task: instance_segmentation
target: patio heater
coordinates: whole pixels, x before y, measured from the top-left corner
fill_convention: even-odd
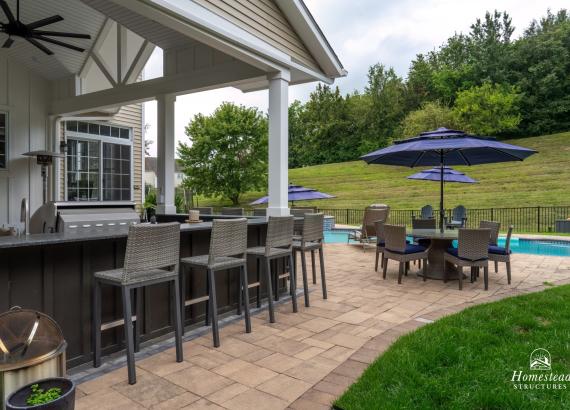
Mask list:
[[[22,155],[36,158],[37,164],[41,165],[41,172],[43,184],[43,204],[45,204],[47,200],[47,168],[53,164],[53,159],[63,157],[64,155],[60,153],[40,150],[38,151],[32,151],[22,154]]]

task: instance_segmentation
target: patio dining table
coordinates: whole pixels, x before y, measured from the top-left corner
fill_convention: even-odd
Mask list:
[[[445,230],[441,233],[439,229],[411,229],[407,231],[408,236],[415,238],[427,239],[431,240],[428,249],[428,264],[426,277],[432,279],[445,280],[457,280],[461,271],[449,263],[446,264],[444,260],[444,252],[451,246],[453,241],[458,239],[458,230]],[[423,277],[423,273],[421,270],[417,275]]]

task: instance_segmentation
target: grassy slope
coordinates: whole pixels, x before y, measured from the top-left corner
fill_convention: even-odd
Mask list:
[[[367,369],[361,377],[337,402],[338,407],[345,410],[393,409],[558,409],[570,407],[570,382],[566,382],[567,390],[515,390],[511,381],[514,371],[523,370],[526,374],[542,372],[529,370],[529,355],[535,348],[545,348],[551,353],[553,374],[570,373],[570,350],[567,342],[570,335],[570,308],[567,301],[570,296],[570,286],[562,286],[538,293],[507,299],[494,303],[477,306],[435,322],[401,338]]]
[[[513,144],[527,147],[540,151],[523,162],[514,162],[466,167],[455,167],[480,181],[480,184],[446,184],[446,207],[450,208],[461,203],[470,208],[570,205],[570,132],[565,133],[506,141]],[[439,186],[435,182],[406,180],[406,176],[425,168],[413,170],[409,168],[365,164],[362,160],[344,163],[330,164],[290,170],[289,180],[293,183],[311,187],[336,196],[333,200],[314,201],[314,205],[324,208],[361,208],[372,203],[387,203],[395,209],[415,209],[429,203],[437,206],[439,199]],[[245,194],[242,200],[243,206],[265,194],[262,192]],[[227,201],[201,199],[199,205],[227,205]],[[309,201],[302,205],[312,205]]]

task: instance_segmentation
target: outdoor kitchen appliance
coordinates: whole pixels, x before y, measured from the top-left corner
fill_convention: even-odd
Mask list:
[[[48,202],[41,206],[33,215],[30,220],[30,233],[78,232],[76,233],[128,231],[129,226],[140,222],[140,217],[136,210],[135,202],[115,201],[105,201],[101,202],[89,201],[72,201],[68,202]]]
[[[64,377],[66,373],[66,357],[65,353],[67,346],[61,329],[53,319],[43,313],[18,307],[14,307],[0,315],[0,409],[5,410],[5,401],[9,394],[21,387],[37,380],[53,377]]]

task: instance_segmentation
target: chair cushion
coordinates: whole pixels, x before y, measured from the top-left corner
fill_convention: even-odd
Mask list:
[[[266,255],[265,254],[265,250],[266,250],[265,246],[259,246],[255,247],[247,248],[247,254],[262,256]],[[269,256],[277,256],[281,255],[285,256],[291,253],[292,252],[288,249],[282,248],[272,248],[271,247]]]
[[[379,241],[381,242],[377,243],[377,246],[380,247],[385,247],[385,241]],[[407,239],[406,244],[410,244],[410,241],[408,240]]]
[[[449,247],[446,252],[451,255],[457,258],[468,261],[476,261],[467,258],[463,258],[458,256],[458,248],[450,247]],[[477,259],[480,260],[484,260],[488,258],[483,258],[481,259]]]
[[[506,255],[511,253],[511,249],[507,252],[506,248],[493,245],[490,245],[488,249],[488,252],[494,254]]]
[[[235,257],[219,257],[215,258],[215,263],[211,265],[208,264],[209,255],[202,255],[198,256],[188,257],[181,259],[181,263],[192,266],[205,267],[218,270],[223,269],[235,267],[240,265],[246,263],[246,259],[239,258]]]
[[[411,254],[416,253],[423,252],[427,249],[423,246],[422,246],[414,244],[406,244],[406,248],[403,252],[399,251],[389,250],[390,252],[402,254]]]
[[[135,273],[130,273],[130,278],[127,284],[138,283],[159,279],[167,279],[178,275],[178,271],[169,271],[162,269],[153,269],[155,270],[143,271]],[[123,268],[96,272],[93,275],[97,278],[117,283],[118,284],[122,283],[123,277]]]

